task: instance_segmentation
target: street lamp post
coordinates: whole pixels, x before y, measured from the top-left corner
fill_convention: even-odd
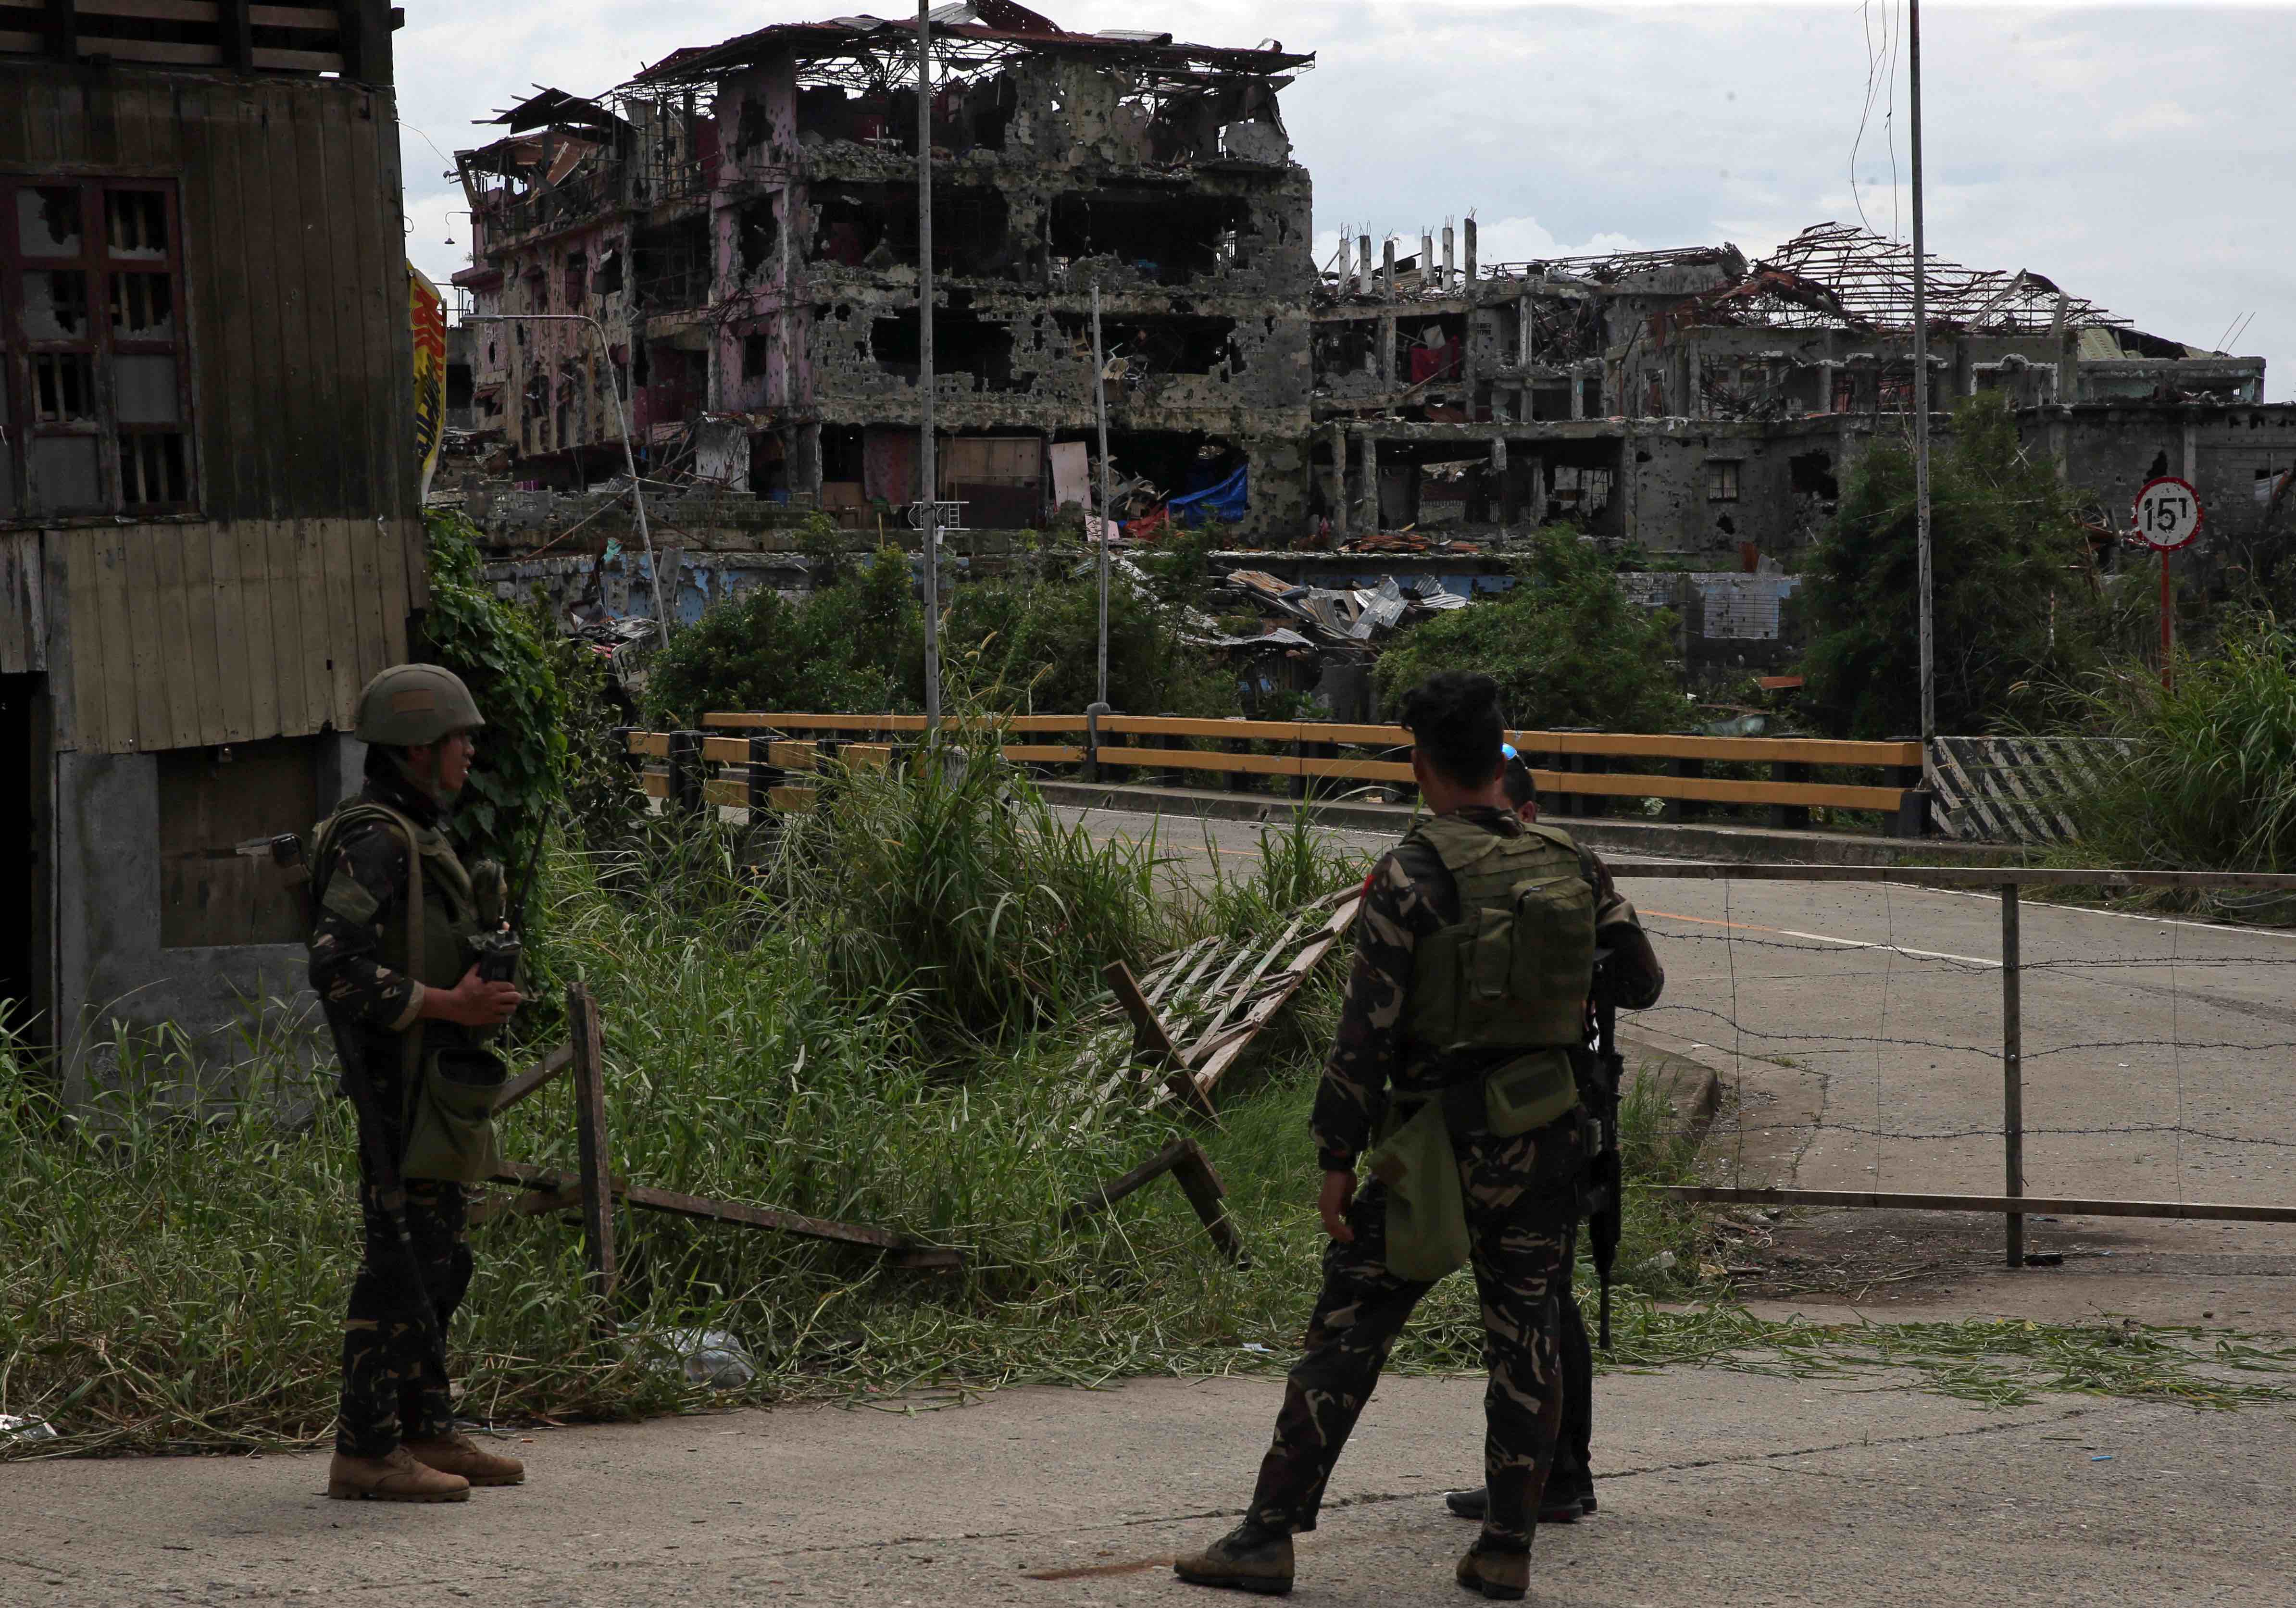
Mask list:
[[[923,561],[926,724],[928,734],[938,733],[941,715],[938,567],[939,519],[935,435],[935,381],[931,165],[931,62],[930,52],[931,0],[919,0],[917,19],[919,255],[918,291],[920,323],[920,502]]]
[[[522,321],[575,322],[586,324],[596,335],[601,357],[605,361],[614,397],[614,414],[625,455],[638,528],[652,587],[653,612],[664,644],[668,641],[669,628],[663,599],[665,583],[656,563],[644,499],[642,480],[636,465],[627,409],[619,381],[613,378],[611,351],[603,328],[595,318],[585,314],[520,313],[516,314],[465,314],[463,323],[519,322]]]

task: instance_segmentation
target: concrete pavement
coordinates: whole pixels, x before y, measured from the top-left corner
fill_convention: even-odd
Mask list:
[[[556,1431],[510,1444],[533,1465],[532,1483],[430,1509],[325,1502],[323,1456],[64,1462],[0,1467],[0,1603],[78,1604],[493,1601],[532,1608],[749,1602],[1053,1607],[1235,1602],[1176,1583],[1163,1562],[1232,1524],[1267,1439],[1281,1382],[1141,1380],[1112,1391],[1016,1389],[969,1407],[914,1413],[808,1407]],[[1888,1374],[1825,1383],[1684,1367],[1598,1381],[1600,1515],[1542,1531],[1535,1551],[1534,1600],[1555,1604],[2285,1604],[2296,1555],[2285,1472],[2296,1447],[2296,1415],[2283,1408],[2221,1414],[2066,1397],[1997,1411],[1904,1389]],[[1479,1381],[1398,1379],[1382,1385],[1340,1467],[1320,1530],[1301,1539],[1298,1603],[1346,1608],[1465,1601],[1447,1576],[1472,1529],[1441,1512],[1439,1492],[1475,1478],[1480,1438]]]

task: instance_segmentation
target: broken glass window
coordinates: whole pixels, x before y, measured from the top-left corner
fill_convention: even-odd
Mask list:
[[[79,190],[70,186],[27,186],[17,191],[19,244],[22,255],[28,258],[77,258],[82,254]]]

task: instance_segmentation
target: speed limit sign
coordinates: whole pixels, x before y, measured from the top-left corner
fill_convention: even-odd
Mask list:
[[[2197,492],[2190,483],[2177,477],[2163,477],[2149,480],[2137,493],[2134,507],[2136,534],[2152,548],[2164,553],[2184,548],[2198,536],[2205,518]]]

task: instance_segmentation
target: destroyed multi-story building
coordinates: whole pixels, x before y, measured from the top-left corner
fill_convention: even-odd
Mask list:
[[[0,1017],[33,1044],[59,1047],[67,1092],[82,1094],[121,1041],[168,1033],[167,1050],[237,1046],[239,1026],[303,989],[303,928],[291,889],[242,841],[308,828],[357,781],[362,750],[348,736],[365,678],[407,656],[410,615],[425,605],[409,276],[404,260],[390,6],[368,0],[286,7],[61,0],[13,13],[0,33]]]
[[[719,486],[818,505],[864,524],[914,501],[921,414],[915,21],[849,17],[768,27],[713,46],[679,50],[597,100],[546,91],[497,116],[505,135],[458,159],[472,216],[474,267],[455,276],[485,321],[472,341],[472,423],[513,448],[521,477],[564,486],[619,467],[616,391],[627,396],[639,450],[657,472],[684,466]],[[1279,48],[1209,48],[1142,31],[1071,34],[1005,0],[937,12],[930,94],[939,496],[964,504],[964,521],[988,529],[1041,526],[1064,504],[1089,502],[1086,464],[1097,408],[1091,307],[1101,297],[1111,457],[1129,476],[1180,495],[1244,476],[1247,529],[1285,537],[1306,519],[1303,447],[1309,430],[1310,192],[1277,111],[1277,94],[1313,58]]]
[[[1519,263],[1478,264],[1472,222],[1457,258],[1449,228],[1439,261],[1431,234],[1410,255],[1357,234],[1322,279],[1314,310],[1317,477],[1310,504],[1338,535],[1410,527],[1490,531],[1561,519],[1651,550],[1735,565],[1747,552],[1790,557],[1830,515],[1844,468],[1878,432],[1903,432],[1914,401],[1911,248],[1833,223],[1809,228],[1758,263],[1730,245]],[[2296,406],[2262,404],[2263,363],[2147,335],[2035,274],[1966,269],[1931,256],[1927,284],[1932,405],[1939,412],[1981,390],[2004,393],[2030,447],[2048,453],[2109,528],[2125,524],[2133,492],[2146,478],[2174,472],[2195,482],[2226,536],[2254,532],[2296,453]]]

